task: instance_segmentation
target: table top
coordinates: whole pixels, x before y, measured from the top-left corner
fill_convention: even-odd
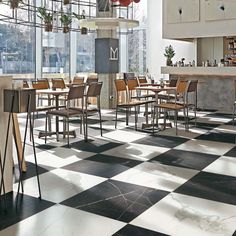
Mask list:
[[[136,90],[140,90],[151,91],[156,92],[167,91],[171,91],[176,90],[177,87],[163,87],[163,88],[155,86],[142,86],[140,87],[136,87]]]
[[[45,94],[58,95],[67,94],[69,91],[69,89],[67,88],[63,89],[55,89],[57,90],[49,89],[42,89],[36,90],[36,93],[39,94]]]

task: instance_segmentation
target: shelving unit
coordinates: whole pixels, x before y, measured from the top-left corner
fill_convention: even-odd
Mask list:
[[[224,41],[223,39],[224,45],[224,57],[225,61],[229,61],[229,65],[232,66],[236,66],[236,36],[232,36],[228,37],[224,37]]]

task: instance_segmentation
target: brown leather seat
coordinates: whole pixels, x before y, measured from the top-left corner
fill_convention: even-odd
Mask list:
[[[116,94],[117,94],[116,99],[117,97],[116,104],[116,113],[115,124],[115,128],[117,128],[117,117],[118,109],[122,108],[126,109],[126,125],[128,125],[129,119],[128,120],[129,113],[129,109],[134,108],[135,110],[135,129],[137,130],[138,115],[137,108],[138,107],[142,105],[146,105],[146,107],[149,102],[148,102],[144,100],[132,100],[130,97],[130,93],[128,92],[128,88],[124,80],[122,79],[117,79],[119,80],[115,80]],[[121,95],[124,95],[123,101]]]
[[[157,118],[159,117],[158,112],[159,114],[159,109],[161,109],[165,111],[164,113],[165,115],[164,119],[164,123],[166,123],[166,114],[168,109],[168,111],[173,110],[175,113],[175,118],[176,134],[177,136],[177,125],[178,111],[183,110],[184,110],[185,121],[186,119],[186,115],[185,110],[186,106],[185,103],[185,99],[183,100],[183,104],[179,104],[177,95],[180,94],[184,99],[184,95],[187,90],[188,81],[182,80],[181,79],[178,83],[175,93],[175,101],[173,102],[168,102],[158,104],[154,106],[154,112],[157,113]],[[153,125],[154,123],[154,119],[155,119],[153,115]],[[153,132],[154,130],[154,124],[153,126]],[[188,122],[184,123],[187,124],[187,123]],[[158,122],[158,119],[157,120]]]
[[[66,119],[67,129],[66,127],[67,137],[67,143],[69,148],[69,118],[72,117],[76,116],[80,116],[81,120],[81,123],[84,123],[84,97],[85,85],[76,85],[78,86],[74,86],[70,87],[68,95],[66,101],[66,108],[59,110],[52,110],[47,112],[46,115],[46,119],[45,134],[46,132],[45,139],[45,144],[47,140],[47,122],[48,116],[54,115],[56,116],[60,116]],[[75,109],[73,108],[75,107],[71,107],[71,101],[74,100],[78,100],[76,99],[81,99],[82,108],[81,110]],[[58,139],[58,132],[57,134],[57,141]],[[86,139],[86,136],[84,136],[85,137]],[[84,134],[85,135],[85,131]]]

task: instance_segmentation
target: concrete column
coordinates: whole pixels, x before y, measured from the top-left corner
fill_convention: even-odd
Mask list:
[[[116,78],[116,74],[98,74],[98,77],[99,81],[103,82],[102,90],[101,95],[101,107],[106,109],[111,108],[113,108],[115,105],[115,94],[114,81]],[[117,34],[116,29],[108,29],[110,30],[104,29],[98,29],[97,32],[97,38],[117,38]],[[98,11],[97,9],[97,17],[116,17],[116,12],[114,11],[113,13],[113,9],[110,8],[109,11]],[[106,1],[106,4],[104,5],[109,4],[109,0],[103,0]],[[97,0],[98,3],[99,0]]]

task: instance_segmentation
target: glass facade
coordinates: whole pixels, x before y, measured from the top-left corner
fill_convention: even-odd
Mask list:
[[[146,53],[147,47],[146,43],[147,31],[147,1],[143,1],[138,4],[135,4],[133,8],[133,18],[139,21],[139,27],[134,29],[129,33],[127,38],[128,42],[128,71],[133,72],[140,74],[144,74],[145,73],[147,69],[146,62]]]
[[[30,74],[34,73],[35,69],[35,31],[33,27],[22,26],[10,24],[0,24],[0,59],[1,57],[0,66],[0,73],[5,74]]]
[[[12,16],[14,15],[8,5],[1,5],[0,14],[0,74],[12,74],[21,78],[20,73],[24,77],[30,78],[41,77],[49,77],[53,75],[63,77],[67,77],[71,73],[71,69],[70,65],[72,60],[74,68],[72,73],[95,72],[95,39],[97,36],[96,30],[90,31],[89,29],[87,34],[81,34],[81,32],[73,32],[74,37],[71,41],[72,33],[63,33],[60,28],[51,32],[45,32],[44,28],[37,31],[33,25],[15,24],[5,22],[3,15],[11,12]],[[120,45],[122,48],[120,52],[121,70],[129,71],[133,71],[137,73],[144,73],[146,70],[146,6],[147,2],[143,1],[144,3],[135,4],[128,8],[117,8],[117,17],[133,18],[140,21],[140,25],[138,29],[131,30],[119,31],[118,35],[120,39]],[[83,15],[87,18],[96,17],[96,0],[88,0],[89,5],[82,4],[73,11],[78,15]],[[26,17],[22,9],[18,9],[17,14],[19,19],[33,22],[36,18],[36,22],[41,22],[36,13],[32,11]],[[78,22],[72,21],[73,27],[79,29]],[[61,22],[57,18],[57,22],[53,21],[53,25],[56,24],[60,26]],[[42,71],[35,76],[35,70]],[[37,51],[40,46],[41,52]],[[41,69],[36,69],[36,63],[39,68]],[[64,8],[65,12],[69,9]],[[71,74],[71,77],[75,76]]]

